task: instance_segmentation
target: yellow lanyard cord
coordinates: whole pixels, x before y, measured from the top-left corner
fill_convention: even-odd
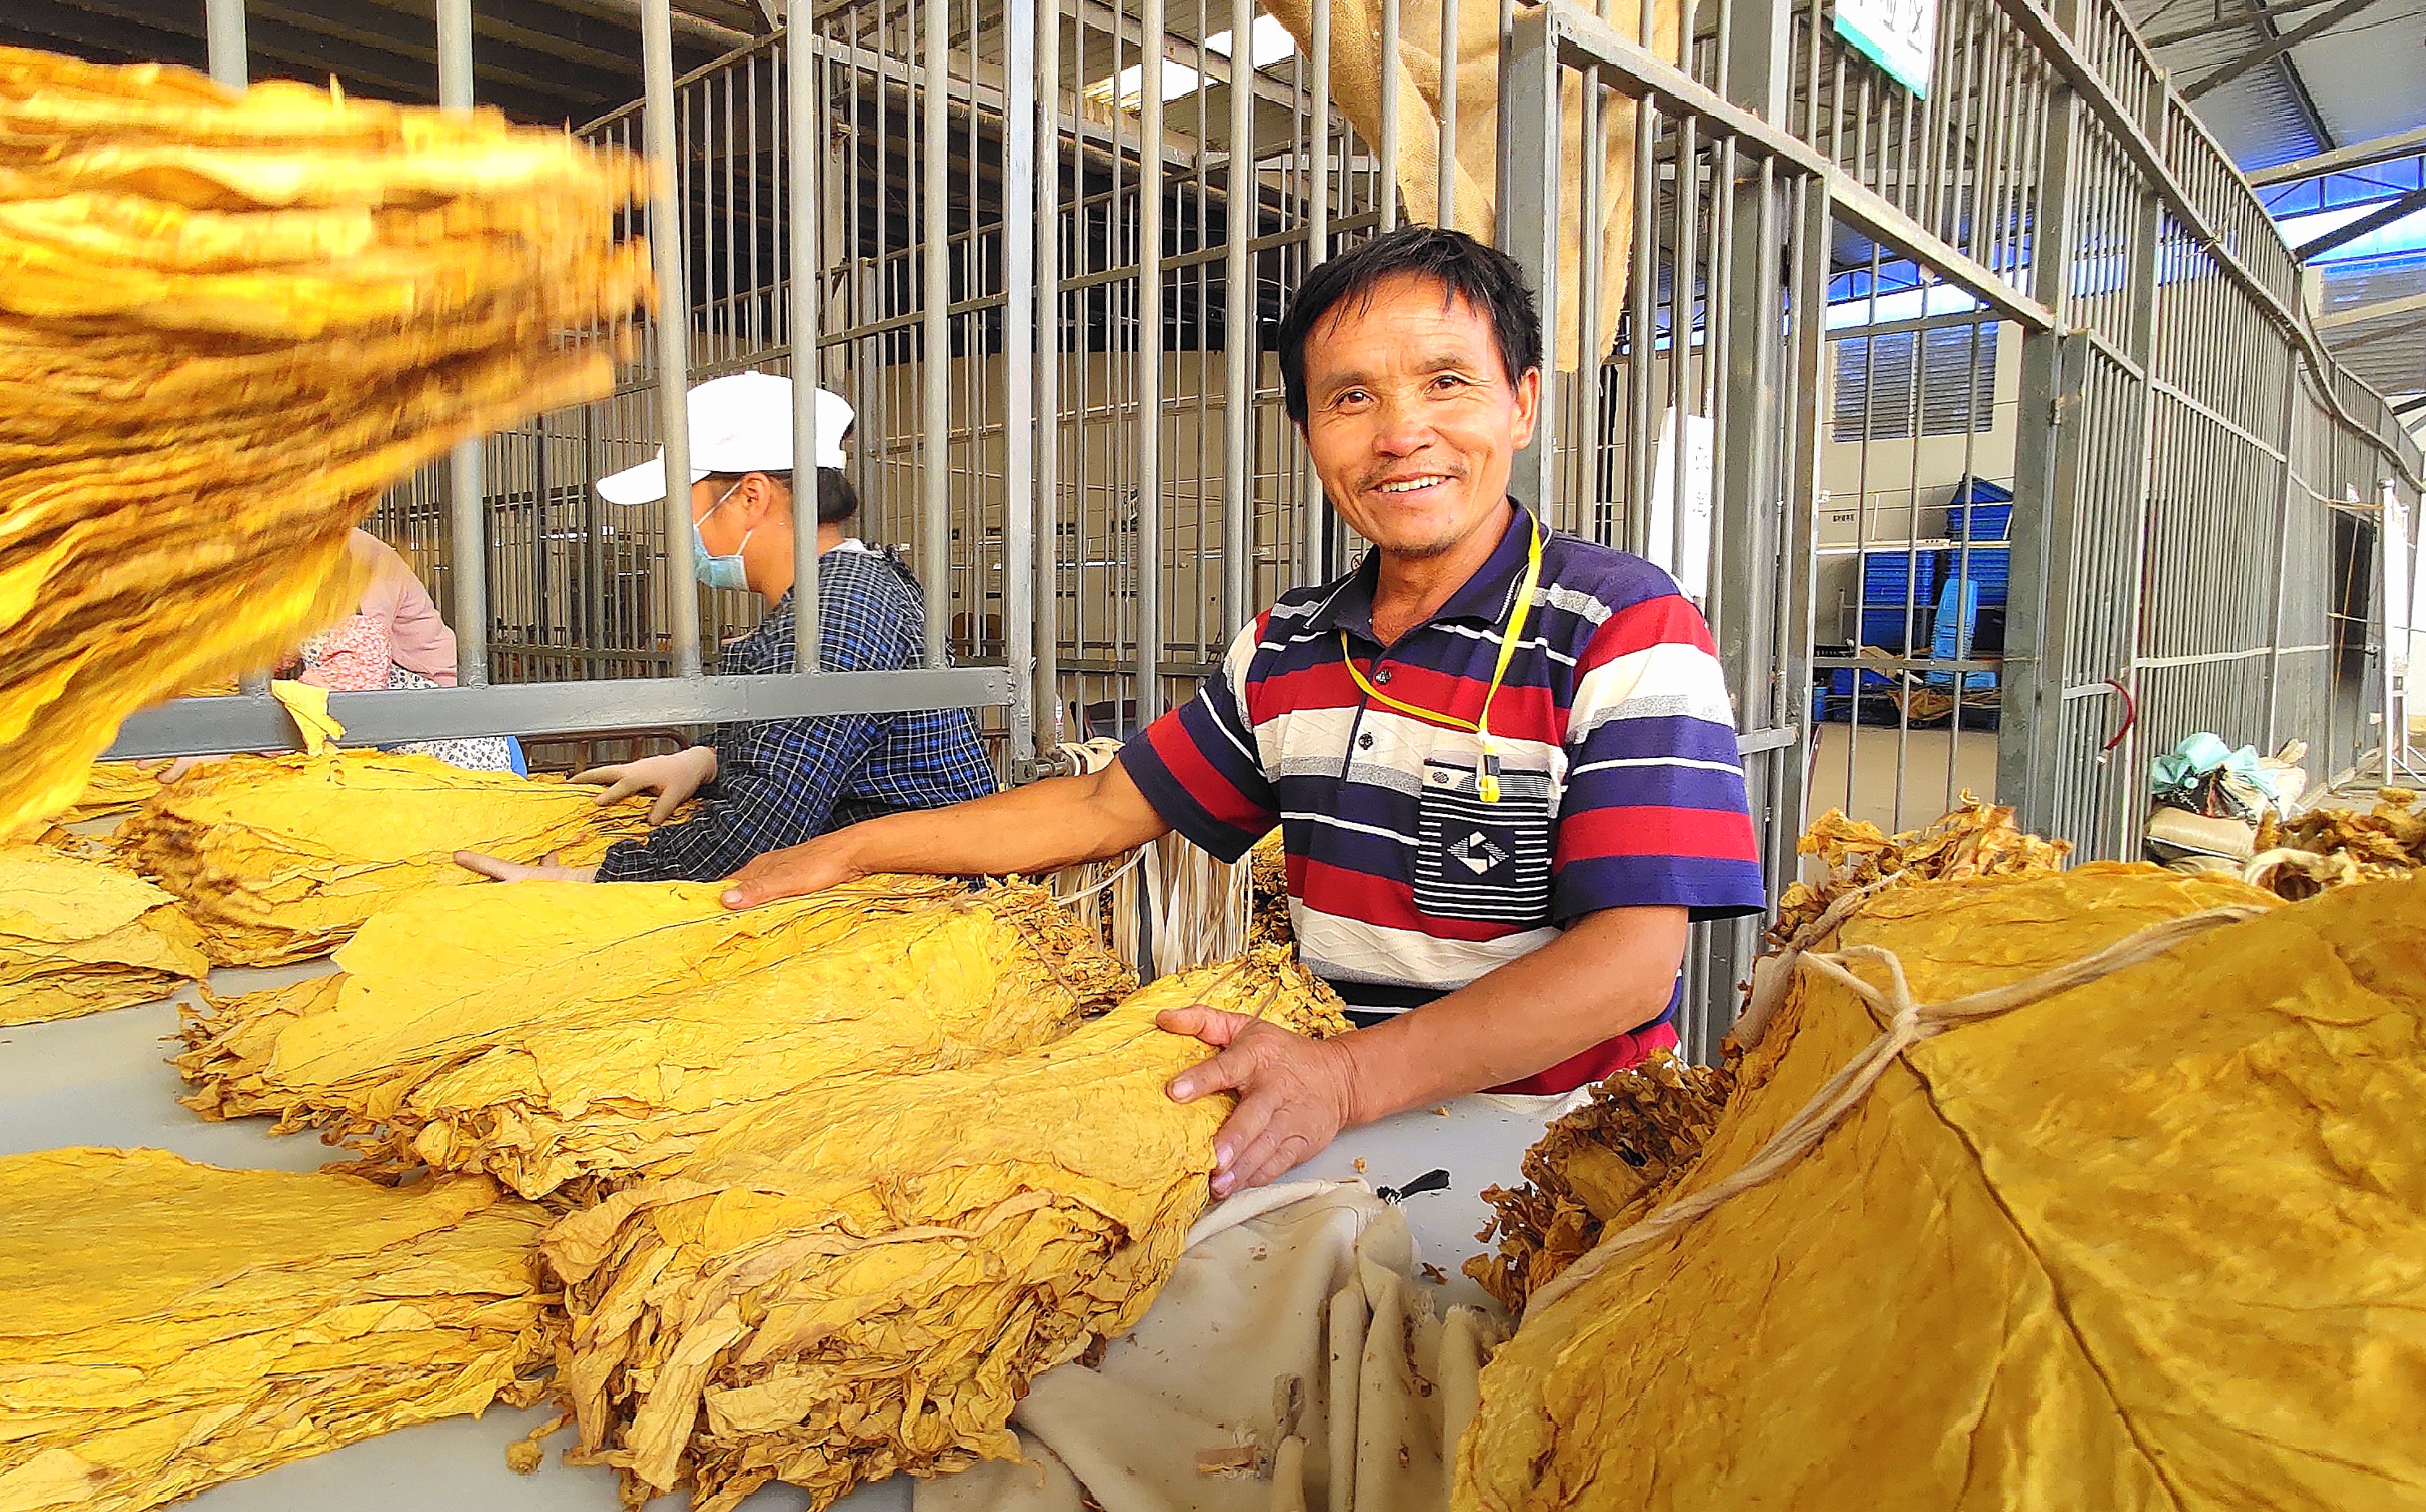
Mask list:
[[[1477,733],[1480,738],[1481,766],[1477,775],[1478,792],[1482,801],[1496,803],[1499,795],[1498,764],[1489,727],[1490,708],[1501,684],[1528,616],[1531,600],[1539,580],[1542,558],[1542,535],[1537,522],[1532,522],[1527,566],[1510,619],[1502,629],[1500,651],[1477,719],[1470,721],[1401,702],[1381,692],[1356,668],[1346,631],[1339,632],[1343,657],[1352,679],[1367,697],[1402,714]]]

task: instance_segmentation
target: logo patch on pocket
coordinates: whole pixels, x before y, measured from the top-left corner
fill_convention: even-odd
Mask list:
[[[1512,859],[1512,852],[1480,829],[1474,829],[1464,838],[1448,847],[1448,854],[1479,877],[1487,875],[1501,864]]]

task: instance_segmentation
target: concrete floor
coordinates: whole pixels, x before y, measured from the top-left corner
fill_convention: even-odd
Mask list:
[[[1949,772],[1955,796],[1966,788],[1982,799],[1995,796],[1997,734],[1994,730],[1915,729],[1904,734],[1893,727],[1862,726],[1857,732],[1842,723],[1821,723],[1819,728],[1819,756],[1812,774],[1808,812],[1813,817],[1837,807],[1891,833],[1927,824],[1948,811]],[[1900,733],[1903,753],[1900,806],[1898,801],[1898,756]],[[1855,754],[1848,788],[1849,737]]]

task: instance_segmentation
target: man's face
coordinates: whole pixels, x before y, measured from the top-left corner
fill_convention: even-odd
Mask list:
[[[1365,297],[1337,303],[1309,330],[1304,352],[1308,414],[1303,429],[1316,470],[1334,506],[1356,531],[1391,555],[1419,559],[1450,551],[1496,515],[1506,494],[1513,454],[1531,439],[1541,375],[1531,370],[1511,384],[1487,314],[1430,278],[1409,274],[1386,278]]]

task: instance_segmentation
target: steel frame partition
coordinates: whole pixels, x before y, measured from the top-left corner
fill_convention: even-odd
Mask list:
[[[816,658],[817,613],[814,531],[799,531],[798,635],[803,671],[777,677],[711,677],[703,670],[701,591],[687,545],[690,523],[687,489],[670,489],[654,554],[671,608],[663,657],[673,676],[511,684],[491,683],[489,566],[493,546],[480,442],[459,445],[450,459],[449,578],[461,662],[458,687],[333,694],[330,710],[347,728],[347,745],[484,734],[567,733],[735,718],[770,718],[919,708],[1007,706],[1024,717],[1025,657],[1005,668],[950,668],[945,651],[947,630],[949,527],[940,485],[946,435],[942,405],[930,404],[920,441],[922,461],[932,479],[922,497],[921,526],[929,574],[928,668],[900,671],[821,672]],[[718,229],[694,214],[686,178],[694,117],[678,111],[670,0],[640,0],[645,153],[651,171],[647,221],[659,287],[683,317],[650,321],[657,423],[669,478],[688,477],[687,385],[697,374],[690,358],[692,290],[714,283]],[[177,700],[130,719],[107,754],[117,758],[283,748],[293,739],[286,716],[256,678],[236,697]],[[947,0],[930,0],[922,141],[930,224],[943,223],[947,126],[943,81]],[[468,0],[436,0],[443,107],[471,109],[471,7]],[[817,181],[811,153],[771,230],[802,268],[817,266]],[[245,79],[242,0],[211,0],[212,74],[227,83]],[[804,67],[787,95],[771,87],[766,114],[799,144],[824,137]],[[946,238],[932,236],[927,253],[923,330],[930,354],[945,346]],[[1007,554],[1005,594],[1027,600],[1032,555]],[[814,435],[811,384],[795,389],[795,440]],[[814,337],[815,302],[796,287],[790,314]],[[1010,0],[1011,30],[1033,25],[1033,0]],[[1005,322],[1025,327],[1033,312],[1024,299],[1004,301]],[[750,256],[754,268],[761,248],[753,178]],[[734,96],[729,82],[723,99],[727,153],[732,150]],[[754,144],[761,127],[754,97],[745,127]],[[926,382],[932,402],[945,371],[934,362]],[[543,531],[549,500],[538,487],[536,525]],[[729,229],[720,245],[730,273],[736,257]],[[735,207],[728,165],[726,210]]]
[[[2415,508],[2426,462],[2382,400],[2331,363],[2303,306],[2297,260],[2111,0],[1940,0],[1933,83],[1917,96],[1836,37],[1826,0],[1569,0],[1498,8],[1498,100],[1461,99],[1454,67],[1417,103],[1383,70],[1375,141],[1360,134],[1331,56],[1370,55],[1365,36],[1334,36],[1333,0],[1302,0],[1304,46],[1258,59],[1256,0],[839,0],[800,8],[796,28],[672,78],[669,0],[642,0],[646,98],[583,129],[591,142],[648,153],[655,170],[646,221],[670,304],[616,395],[489,440],[393,491],[380,523],[455,607],[464,686],[333,698],[352,741],[594,730],[944,705],[980,707],[1014,779],[1050,770],[1062,742],[1131,729],[1217,668],[1232,636],[1282,588],[1344,564],[1352,543],[1320,501],[1263,337],[1305,270],[1400,217],[1409,105],[1433,112],[1439,203],[1458,195],[1460,116],[1496,115],[1496,238],[1530,271],[1563,364],[1515,486],[1557,525],[1672,564],[1704,603],[1728,681],[1771,890],[1790,884],[1814,793],[1814,679],[1871,668],[1950,687],[1954,712],[1942,786],[1908,773],[1913,720],[1845,731],[1845,773],[1892,758],[1896,813],[1955,799],[1965,688],[1997,678],[1996,788],[2028,824],[2099,857],[2134,849],[2148,755],[2200,728],[2246,741],[2307,740],[2321,777],[2352,764],[2369,737],[2369,534],[2386,490]],[[683,506],[619,513],[597,504],[590,481],[684,435],[684,381],[754,366],[817,378],[854,399],[864,536],[908,548],[928,594],[926,668],[730,679],[706,674],[703,648],[752,619],[750,602],[693,582]],[[1884,663],[1818,648],[1833,357],[1908,347],[1913,452],[1928,426],[1923,354],[1933,342],[1978,355],[2002,334],[2021,347],[2011,389],[1958,383],[1949,443],[1974,475],[1984,401],[2012,439],[2011,579],[2001,660],[1904,647]],[[129,721],[117,754],[186,753],[285,744],[284,716],[260,694],[173,703]],[[1921,488],[1874,439],[1875,362],[1864,383],[1852,551],[1919,557]],[[1758,943],[1756,921],[1700,930],[1688,970],[1687,1050],[1712,1055]],[[468,104],[469,7],[441,0],[447,105]],[[241,77],[241,0],[211,0],[215,73]],[[1690,469],[1663,456],[1710,452],[1708,565],[1696,568]],[[1378,0],[1379,38],[1432,46],[1431,14]],[[800,653],[816,666],[816,563],[803,534]],[[1903,501],[1900,539],[1873,533],[1873,491]],[[1439,6],[1436,57],[1459,52],[1461,0]],[[1968,530],[1949,551],[1965,581],[1975,569]],[[1626,236],[1561,234],[1615,215]]]

